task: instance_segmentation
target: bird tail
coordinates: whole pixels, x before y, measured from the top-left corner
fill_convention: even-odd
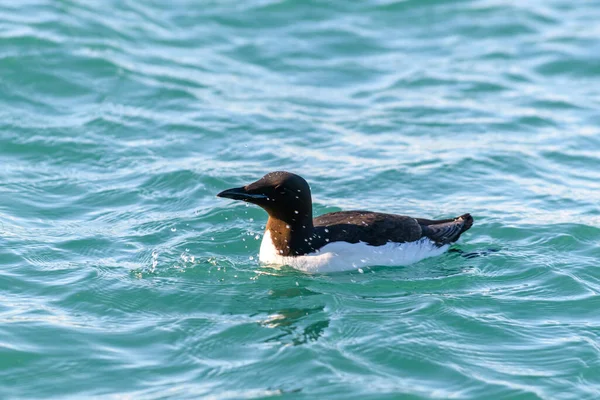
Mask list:
[[[462,233],[466,231],[472,227],[474,221],[472,216],[468,213],[450,220],[432,221],[422,220],[426,223],[420,223],[422,230],[424,236],[432,240],[437,244],[442,245],[448,244],[457,241]]]

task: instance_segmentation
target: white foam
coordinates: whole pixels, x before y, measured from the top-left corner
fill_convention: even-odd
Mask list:
[[[449,245],[439,247],[433,242],[426,238],[414,242],[402,243],[395,243],[391,242],[381,246],[372,246],[362,242],[354,244],[346,242],[332,242],[322,247],[318,252],[300,256],[281,256],[273,244],[269,230],[264,235],[261,245],[259,258],[261,263],[272,265],[287,265],[299,270],[310,273],[323,273],[356,270],[363,267],[372,266],[400,266],[409,265],[430,257],[441,255],[448,249]]]

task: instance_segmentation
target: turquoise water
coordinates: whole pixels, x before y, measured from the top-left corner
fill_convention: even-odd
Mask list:
[[[600,399],[600,1],[539,1],[294,1],[290,0],[204,1],[27,0],[0,4],[0,398],[282,398],[394,399],[398,398],[515,399]],[[256,259],[266,216],[262,210],[215,197],[216,193],[280,169],[298,172],[312,184],[316,213],[358,208],[443,219],[471,211],[477,222],[455,248],[480,255],[469,259],[455,252],[411,266],[322,275],[306,275],[290,269],[262,269]]]

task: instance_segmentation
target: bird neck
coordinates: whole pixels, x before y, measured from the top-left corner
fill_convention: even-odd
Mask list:
[[[267,223],[265,232],[269,232],[273,245],[280,256],[292,256],[305,254],[312,251],[311,241],[313,237],[313,226],[312,215],[305,214],[303,215],[295,215],[293,217],[282,219],[270,215]]]

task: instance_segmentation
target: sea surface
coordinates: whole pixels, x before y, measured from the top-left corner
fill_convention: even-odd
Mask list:
[[[122,399],[600,399],[600,1],[551,0],[365,0],[204,0],[24,0],[0,2],[0,399],[91,398]],[[345,273],[307,275],[289,268],[265,268],[256,260],[267,215],[260,209],[214,196],[219,191],[251,182],[272,170],[294,171],[311,182],[316,214],[340,210],[365,209],[430,218],[450,218],[470,211],[476,222],[448,254],[405,267],[366,267]]]

